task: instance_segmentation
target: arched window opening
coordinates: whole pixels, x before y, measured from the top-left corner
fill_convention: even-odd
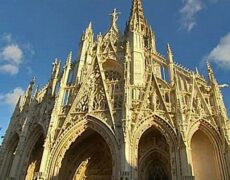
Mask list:
[[[118,72],[114,70],[107,70],[106,72],[105,70],[106,83],[108,87],[110,96],[113,103],[112,102],[113,106],[114,109],[118,109],[122,108],[123,97],[122,88],[123,90],[122,78],[119,72]]]

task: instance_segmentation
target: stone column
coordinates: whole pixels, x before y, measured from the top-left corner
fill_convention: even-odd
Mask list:
[[[182,175],[182,179],[185,180],[192,180],[194,179],[192,167],[192,160],[191,149],[187,141],[184,141],[180,148],[181,167]]]
[[[46,172],[48,157],[49,159],[50,149],[50,143],[48,139],[50,138],[47,136],[46,140],[45,140],[43,153],[41,162],[39,171],[37,175],[37,179],[40,180],[45,180],[47,175],[46,173],[48,172]]]
[[[127,123],[128,124],[126,120],[123,120],[123,136],[122,140],[120,153],[121,155],[120,173],[120,180],[131,180],[132,175],[131,160],[131,150],[130,139],[128,129]]]

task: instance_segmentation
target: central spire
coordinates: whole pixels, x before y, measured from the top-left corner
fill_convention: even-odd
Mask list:
[[[130,14],[129,20],[128,22],[128,26],[129,30],[134,31],[136,30],[143,31],[145,27],[146,23],[146,21],[144,15],[142,3],[142,0],[132,0],[132,8]]]

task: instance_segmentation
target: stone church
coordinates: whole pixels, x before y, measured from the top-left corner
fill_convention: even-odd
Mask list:
[[[230,180],[230,122],[226,110],[220,88],[227,86],[218,84],[210,64],[207,63],[208,80],[201,75],[198,70],[192,71],[175,62],[173,58],[173,53],[169,45],[165,46],[168,54],[164,56],[157,51],[154,32],[144,16],[141,0],[133,0],[130,15],[125,28],[125,32],[120,32],[117,25],[119,13],[115,9],[111,14],[111,22],[106,33],[94,36],[92,24],[87,27],[82,36],[77,58],[73,62],[72,53],[69,54],[63,69],[59,60],[54,61],[50,77],[47,84],[41,88],[36,88],[35,78],[30,82],[24,96],[19,99],[13,114],[1,147],[0,158],[0,180],[7,180],[96,180]]]

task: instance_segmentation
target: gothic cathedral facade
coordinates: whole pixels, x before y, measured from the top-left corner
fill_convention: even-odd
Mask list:
[[[155,34],[146,20],[143,11],[141,0],[133,0],[130,15],[124,33],[119,31],[117,23],[119,13],[115,9],[111,14],[111,23],[109,29],[103,36],[100,32],[95,39],[91,22],[84,32],[81,39],[79,54],[76,61],[72,61],[72,52],[67,56],[63,71],[59,60],[54,61],[51,75],[47,84],[42,88],[35,88],[35,78],[31,81],[24,95],[19,100],[16,106],[2,144],[0,156],[0,180],[31,180],[35,179],[42,180],[181,180],[230,180],[230,123],[220,89],[226,86],[218,84],[211,66],[207,63],[208,80],[204,78],[198,71],[191,71],[175,62],[171,48],[167,44],[167,57],[162,56],[156,49]]]

